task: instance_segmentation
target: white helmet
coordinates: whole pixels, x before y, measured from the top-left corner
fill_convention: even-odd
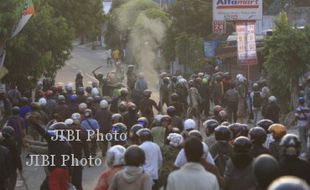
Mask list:
[[[46,99],[42,97],[42,98],[39,99],[39,102],[40,106],[45,106],[47,102],[47,100]]]
[[[268,100],[270,103],[278,101],[276,100],[278,99],[274,96],[270,96],[268,99]]]
[[[196,128],[196,122],[192,119],[188,119],[184,121],[184,129],[187,130],[191,130]]]
[[[108,108],[108,102],[105,100],[101,100],[100,103],[100,108],[104,109]]]
[[[80,120],[81,119],[81,115],[78,113],[74,113],[71,115],[71,119],[74,120]]]
[[[70,118],[69,118],[65,120],[65,124],[68,126],[72,125],[74,121]]]
[[[68,91],[72,91],[73,89],[73,83],[71,82],[70,82],[65,85],[65,89],[68,93]]]
[[[119,145],[116,145],[112,147],[107,151],[106,160],[108,166],[114,166],[123,165],[124,163],[124,155],[126,150],[123,146]]]
[[[84,112],[87,108],[87,104],[85,103],[80,103],[79,106],[79,110],[80,112]]]
[[[99,95],[99,91],[98,88],[94,87],[93,89],[92,87],[91,94],[93,97],[94,97]]]
[[[182,135],[181,135],[177,133],[170,133],[167,138],[169,140],[169,144],[174,147],[180,147],[184,140]]]

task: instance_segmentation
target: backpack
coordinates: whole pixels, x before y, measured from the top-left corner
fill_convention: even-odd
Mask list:
[[[224,176],[224,172],[225,172],[226,165],[230,157],[228,155],[220,153],[218,153],[214,158],[215,165],[216,165],[221,175]]]
[[[256,109],[257,108],[261,107],[262,103],[262,98],[260,94],[260,92],[254,92],[253,97],[253,105]]]

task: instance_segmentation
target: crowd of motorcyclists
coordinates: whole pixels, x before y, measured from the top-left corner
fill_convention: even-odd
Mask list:
[[[70,163],[64,165],[61,161],[62,155],[73,155],[79,159],[98,156],[105,159],[107,167],[99,177],[95,190],[156,190],[162,188],[170,190],[215,190],[219,189],[230,190],[309,190],[310,178],[308,127],[309,111],[306,98],[298,97],[299,105],[295,113],[298,129],[298,135],[288,133],[288,127],[280,123],[280,109],[276,97],[272,95],[264,79],[251,84],[243,74],[234,75],[216,70],[210,73],[198,72],[186,78],[180,75],[176,76],[163,72],[159,74],[158,86],[159,100],[154,99],[144,73],[136,73],[134,65],[128,65],[126,76],[116,81],[121,82],[126,79],[127,84],[111,85],[114,76],[106,76],[93,70],[93,74],[99,82],[93,82],[91,86],[84,86],[82,72],[77,73],[75,82],[64,85],[44,81],[38,84],[34,97],[27,97],[20,93],[14,84],[8,90],[0,89],[0,109],[3,120],[0,138],[0,189],[10,190],[15,188],[17,173],[23,170],[21,155],[22,151],[44,154],[54,155],[54,165],[49,166],[46,172],[46,177],[40,188],[52,190],[66,190],[70,187],[83,190],[82,166],[71,167]],[[110,133],[125,134],[129,137],[125,140],[98,141],[95,136],[88,141],[86,135],[91,133],[106,134]],[[80,141],[69,141],[67,135],[73,134],[69,131],[79,131]],[[52,140],[58,130],[64,130],[63,138]]]

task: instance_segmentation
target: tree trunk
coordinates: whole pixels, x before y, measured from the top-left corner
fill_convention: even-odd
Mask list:
[[[290,110],[295,110],[298,106],[298,93],[299,95],[298,86],[298,80],[292,79],[291,80],[291,88],[290,86],[291,91],[291,95]]]

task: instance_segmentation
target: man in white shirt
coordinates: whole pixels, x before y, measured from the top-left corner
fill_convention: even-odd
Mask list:
[[[162,166],[162,160],[163,162],[162,154],[160,148],[157,144],[152,142],[152,135],[150,130],[145,128],[140,130],[137,133],[140,139],[141,143],[140,148],[144,151],[145,155],[145,163],[143,167],[145,172],[150,175],[154,183],[152,189],[155,190],[159,189],[158,184],[159,175],[158,175],[160,167]]]
[[[184,165],[178,170],[171,173],[168,178],[167,190],[219,190],[219,185],[216,176],[205,170],[203,166],[200,163],[201,158],[203,155],[203,145],[199,139],[195,137],[191,137],[185,142],[184,149],[185,155],[188,162]]]

